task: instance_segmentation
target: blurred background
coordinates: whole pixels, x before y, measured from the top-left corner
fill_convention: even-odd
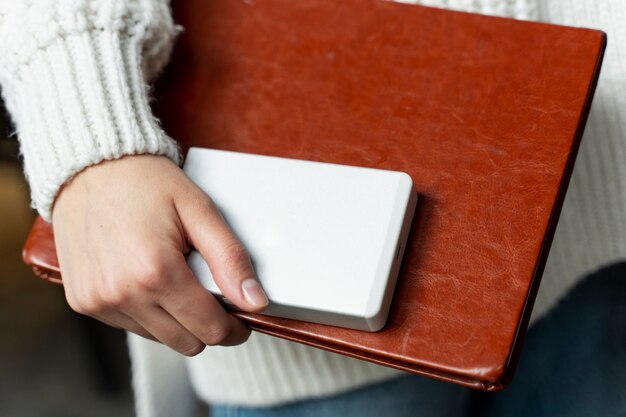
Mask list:
[[[106,327],[94,320],[80,316],[69,309],[65,301],[62,288],[38,279],[21,260],[21,250],[36,213],[29,208],[29,191],[23,176],[17,141],[8,134],[11,130],[4,109],[0,106],[0,366],[0,417],[69,417],[134,416],[132,396],[129,384],[129,362],[126,350],[124,332]]]

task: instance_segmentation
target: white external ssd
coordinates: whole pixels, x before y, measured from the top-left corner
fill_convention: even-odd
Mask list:
[[[214,200],[228,223],[249,251],[257,274],[271,303],[263,314],[368,331],[379,331],[386,322],[397,277],[417,200],[410,175],[400,172],[191,147],[184,165],[185,173]],[[219,298],[222,294],[212,279],[210,268],[198,252],[192,251],[188,257],[188,264],[201,283]]]

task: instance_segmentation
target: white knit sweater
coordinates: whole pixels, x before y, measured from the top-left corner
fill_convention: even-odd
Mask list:
[[[50,220],[50,207],[61,185],[83,168],[100,161],[137,153],[165,154],[178,163],[179,155],[176,145],[159,127],[148,108],[145,81],[161,69],[167,60],[177,29],[172,23],[166,0],[0,0],[0,82],[4,99],[16,125],[32,194],[33,207]],[[609,35],[609,44],[598,89],[533,314],[533,322],[545,315],[578,280],[598,267],[626,257],[626,113],[626,2],[620,0],[523,0],[423,0],[423,4],[489,14],[604,29]],[[186,416],[193,406],[191,385],[207,401],[250,405],[271,404],[334,393],[398,375],[397,371],[255,333],[246,344],[232,348],[212,347],[196,358],[186,360],[164,347],[132,335],[129,339],[139,416]]]
[[[14,120],[24,158],[25,172],[31,186],[32,204],[47,221],[51,218],[51,206],[62,184],[83,168],[107,159],[115,159],[127,154],[150,153],[166,155],[178,162],[179,154],[176,144],[163,133],[148,106],[144,76],[149,77],[160,71],[168,59],[176,29],[172,21],[167,2],[146,0],[127,1],[111,0],[96,1],[82,0],[0,0],[0,81],[6,105]]]

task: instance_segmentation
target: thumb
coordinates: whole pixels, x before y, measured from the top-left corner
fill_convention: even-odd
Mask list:
[[[243,310],[251,312],[257,312],[265,308],[270,303],[258,280],[247,251],[223,218],[214,202],[199,188],[197,192],[187,193],[175,203],[187,238],[192,246],[197,249],[208,265],[213,276],[215,282],[225,296],[234,304]]]

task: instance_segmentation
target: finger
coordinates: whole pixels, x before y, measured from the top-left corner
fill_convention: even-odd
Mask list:
[[[176,291],[167,292],[160,301],[162,308],[170,314],[189,331],[207,345],[217,345],[230,346],[243,343],[248,339],[250,332],[249,328],[239,320],[227,312],[213,295],[200,284],[188,267],[182,254],[178,254],[178,259],[173,259],[171,266],[180,275],[176,284]]]
[[[123,330],[129,331],[145,338],[158,342],[157,338],[151,334],[134,320],[126,315],[120,312],[112,312],[105,317],[94,315],[89,315],[89,316],[110,326],[116,328]]]
[[[256,312],[263,310],[269,303],[268,299],[257,278],[248,253],[242,244],[229,227],[210,198],[199,189],[197,195],[182,199],[176,203],[178,212],[187,237],[206,261],[217,285],[225,296],[238,307],[245,311]]]
[[[112,308],[100,300],[96,302],[97,297],[89,296],[80,297],[75,294],[76,289],[80,295],[81,293],[80,279],[77,285],[71,286],[74,291],[70,290],[70,285],[65,285],[64,288],[66,299],[72,310],[79,314],[91,317],[112,327],[127,330],[137,334],[145,338],[157,341],[155,337],[151,334],[134,320],[116,308]],[[82,300],[80,303],[78,300]],[[84,293],[87,294],[86,290]]]
[[[126,313],[131,317],[142,327],[159,341],[180,353],[186,356],[194,356],[203,351],[206,345],[183,326],[167,312],[158,306],[142,306],[141,308],[137,308],[132,312]]]

